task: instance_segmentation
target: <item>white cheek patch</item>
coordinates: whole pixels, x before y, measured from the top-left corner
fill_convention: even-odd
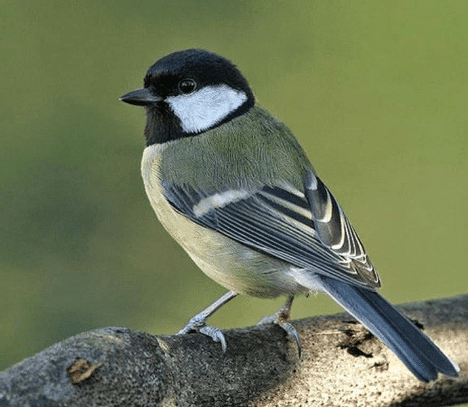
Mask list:
[[[182,128],[187,133],[203,131],[218,123],[244,103],[247,99],[247,95],[241,91],[235,90],[225,84],[217,86],[208,86],[200,89],[191,94],[166,97],[166,101],[170,106],[173,111],[180,120]]]

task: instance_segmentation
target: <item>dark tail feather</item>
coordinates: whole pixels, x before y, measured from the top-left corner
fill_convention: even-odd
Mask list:
[[[446,356],[442,352],[432,341],[405,316],[376,292],[363,288],[353,286],[325,276],[317,276],[321,281],[326,292],[347,311],[358,320],[393,351],[419,380],[426,382],[436,379],[439,372],[454,377],[458,376],[459,367]]]

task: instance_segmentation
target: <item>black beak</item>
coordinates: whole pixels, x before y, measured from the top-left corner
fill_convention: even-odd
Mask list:
[[[153,104],[162,100],[162,98],[153,94],[148,88],[142,88],[128,93],[120,97],[119,100],[129,104],[141,106],[147,106]]]

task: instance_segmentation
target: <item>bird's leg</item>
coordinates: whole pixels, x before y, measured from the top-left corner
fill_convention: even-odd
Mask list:
[[[290,295],[287,300],[285,304],[273,315],[264,317],[259,321],[257,325],[260,325],[273,323],[278,325],[286,331],[288,338],[292,341],[296,343],[298,349],[299,359],[301,356],[301,342],[300,337],[295,328],[290,322],[290,310],[294,299],[294,295]]]
[[[224,335],[220,329],[205,324],[206,320],[222,306],[238,295],[238,293],[231,291],[229,291],[213,303],[192,318],[190,320],[187,325],[178,332],[177,335],[189,333],[191,331],[195,331],[210,337],[213,341],[222,343],[221,344],[223,352],[226,352],[227,346]]]

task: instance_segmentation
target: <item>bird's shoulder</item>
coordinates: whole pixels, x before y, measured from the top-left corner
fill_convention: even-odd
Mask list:
[[[299,189],[303,189],[304,174],[313,168],[302,148],[286,125],[260,106],[256,105],[247,113],[211,130],[198,135],[168,142],[161,150],[160,171],[161,178],[178,185],[186,183],[204,189],[215,189],[219,187],[255,187],[287,182]]]

